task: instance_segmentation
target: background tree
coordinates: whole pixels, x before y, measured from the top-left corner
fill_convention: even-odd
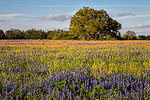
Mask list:
[[[138,38],[140,40],[145,40],[146,38],[146,36],[144,35],[139,35]]]
[[[146,35],[146,40],[150,40],[150,35],[148,35],[147,37]]]
[[[114,39],[119,37],[121,32],[117,31],[121,29],[121,24],[119,23],[115,20],[111,18],[110,17],[107,13],[106,11],[102,10],[95,10],[92,8],[87,7],[83,7],[83,9],[81,9],[78,11],[76,13],[72,18],[71,16],[70,27],[70,34],[74,36],[75,39],[82,39],[91,40],[95,39],[93,40],[102,39]]]
[[[61,38],[60,35],[60,34],[64,31],[59,29],[57,30],[50,31],[46,32],[49,33],[47,37],[48,39],[55,40],[59,40]]]
[[[128,30],[125,34],[124,33],[122,38],[125,39],[129,40],[133,40],[137,39],[136,33],[133,31]]]
[[[6,38],[11,39],[23,39],[24,38],[24,34],[21,30],[15,29],[11,29],[9,30],[8,30],[5,32],[6,36]]]
[[[2,30],[0,30],[0,39],[4,39],[5,37],[4,31]]]
[[[59,29],[58,30],[50,31],[47,32],[47,36],[48,34],[47,38],[53,40],[64,40],[70,39],[74,38],[69,35],[69,31],[66,31]]]
[[[46,39],[47,38],[47,34],[42,30],[30,29],[26,31],[25,34],[25,38],[28,39]]]

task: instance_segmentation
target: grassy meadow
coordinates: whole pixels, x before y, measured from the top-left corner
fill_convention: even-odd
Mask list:
[[[89,41],[63,40],[0,40],[0,99],[3,100],[67,100],[112,100],[130,100],[149,100],[150,98],[150,41]]]

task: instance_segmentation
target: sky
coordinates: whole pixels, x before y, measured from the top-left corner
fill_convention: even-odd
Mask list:
[[[136,32],[137,35],[150,35],[150,0],[0,0],[0,29],[2,29],[5,31],[13,28],[14,29],[26,30],[34,28],[37,29],[41,29],[45,31],[57,29],[63,29],[67,30],[69,27],[71,15],[72,17],[78,10],[83,8],[84,7],[88,7],[93,8],[96,10],[104,9],[112,18],[116,20],[120,23],[122,24],[122,29],[120,30],[121,34],[124,34],[127,30],[131,30]]]

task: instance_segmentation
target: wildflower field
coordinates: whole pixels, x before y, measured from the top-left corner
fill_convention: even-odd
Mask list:
[[[112,100],[150,100],[150,41],[76,41],[49,40],[0,40],[0,100]]]

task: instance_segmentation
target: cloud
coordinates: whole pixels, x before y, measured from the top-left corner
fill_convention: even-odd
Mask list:
[[[117,17],[115,18],[119,20],[126,19],[130,19],[141,18],[150,17],[150,14],[144,14],[142,15],[134,15],[130,16],[132,15],[128,16]]]
[[[139,35],[150,35],[150,31],[136,31],[136,34]]]
[[[67,20],[71,18],[71,15],[63,14],[59,14],[61,15],[58,14],[56,15],[52,15],[44,16],[41,18],[48,20],[60,21],[64,21]]]
[[[141,24],[139,25],[132,26],[123,28],[126,29],[140,29],[143,28],[141,29],[146,28],[150,28],[150,24],[145,25],[147,24]]]
[[[134,14],[130,13],[118,13],[114,14],[111,14],[112,17],[121,17],[130,16],[134,16]]]
[[[10,14],[1,14],[0,17],[7,17],[8,18],[12,17],[25,16],[24,14],[14,13]]]
[[[7,22],[11,22],[8,20],[0,20],[0,23]]]

